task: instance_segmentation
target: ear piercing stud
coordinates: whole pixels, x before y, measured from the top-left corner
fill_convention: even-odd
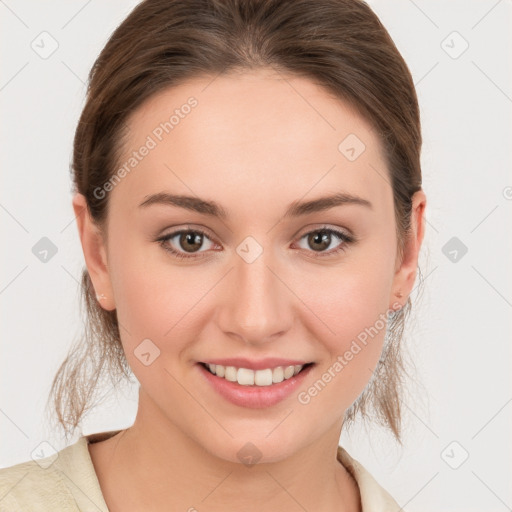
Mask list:
[[[99,301],[106,299],[106,296],[103,294],[99,294],[101,295],[96,294],[96,299]]]

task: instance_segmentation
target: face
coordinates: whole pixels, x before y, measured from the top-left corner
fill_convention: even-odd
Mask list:
[[[381,354],[385,332],[385,314],[395,305],[404,305],[414,281],[417,253],[422,235],[421,225],[403,263],[398,259],[392,191],[380,143],[371,126],[345,104],[309,80],[261,71],[198,79],[157,94],[132,114],[119,168],[127,164],[119,179],[104,188],[109,191],[108,242],[97,251],[108,265],[97,265],[91,249],[83,248],[96,292],[107,296],[101,303],[105,309],[116,309],[126,357],[141,386],[141,409],[158,412],[159,421],[177,428],[214,455],[235,462],[240,448],[250,441],[267,461],[280,460],[341,427],[343,414],[365,388]],[[270,357],[313,364],[297,375],[292,391],[277,400],[271,386],[261,387],[270,401],[235,403],[216,389],[200,362],[242,357],[254,363]],[[192,197],[177,204],[155,200],[155,194]],[[317,200],[337,195],[361,200],[322,203]],[[394,293],[399,290],[404,294],[399,304]]]

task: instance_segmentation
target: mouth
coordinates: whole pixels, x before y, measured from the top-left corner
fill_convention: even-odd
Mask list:
[[[201,362],[199,364],[206,370],[217,377],[233,383],[243,386],[261,387],[277,385],[298,375],[315,364],[312,362],[304,364],[288,365],[281,365],[255,370],[250,368],[231,366]]]
[[[317,365],[313,362],[299,365],[277,366],[255,370],[242,367],[226,366],[214,363],[199,362],[195,365],[199,372],[199,377],[204,380],[210,391],[204,391],[208,393],[212,391],[221,398],[237,406],[246,408],[259,409],[271,407],[288,398],[303,384],[310,371]]]
[[[271,368],[267,368],[260,370],[254,370],[247,368],[232,366],[226,366],[218,364],[199,363],[204,368],[213,375],[231,382],[235,382],[241,386],[271,386],[292,378],[311,366],[316,363],[310,363],[298,365],[278,366]]]

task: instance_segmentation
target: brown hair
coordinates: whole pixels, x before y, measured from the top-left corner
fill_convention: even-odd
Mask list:
[[[86,102],[75,133],[72,166],[74,190],[85,196],[92,219],[104,230],[108,212],[108,198],[94,193],[115,173],[126,132],[126,119],[138,107],[156,93],[195,77],[270,67],[288,74],[309,78],[352,106],[370,123],[380,137],[388,166],[389,180],[393,192],[399,255],[403,254],[404,243],[411,229],[410,220],[413,193],[421,189],[420,149],[421,143],[419,108],[412,78],[407,66],[385,28],[367,4],[358,0],[146,0],[137,5],[113,33],[90,71]],[[78,340],[58,370],[50,392],[59,425],[63,427],[66,435],[73,432],[92,405],[92,398],[101,377],[107,376],[116,381],[132,375],[121,344],[116,311],[105,311],[98,302],[86,267],[82,275],[82,301],[87,313],[84,336]],[[363,418],[372,417],[389,428],[400,443],[402,383],[406,372],[401,347],[405,320],[411,309],[410,296],[405,306],[390,316],[384,349],[374,374],[360,396],[346,412],[344,426],[349,425],[359,412]]]

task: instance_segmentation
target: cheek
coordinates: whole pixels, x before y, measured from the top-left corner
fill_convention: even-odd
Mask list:
[[[380,357],[387,328],[387,314],[393,274],[393,259],[382,254],[379,258],[367,257],[352,261],[347,260],[347,264],[314,275],[311,279],[302,278],[300,286],[300,295],[315,315],[309,317],[308,329],[312,332],[315,339],[320,340],[324,351],[328,351],[328,356],[322,363],[321,372],[325,372],[325,382],[333,382],[327,385],[330,391],[325,392],[324,399],[331,402],[331,406],[343,411],[358,397],[370,379]]]
[[[137,360],[133,360],[134,354],[143,340],[150,339],[160,350],[158,365],[178,369],[180,363],[186,363],[185,352],[196,332],[203,327],[198,319],[202,307],[207,301],[202,300],[214,286],[218,277],[207,271],[201,272],[198,267],[182,267],[172,264],[164,250],[156,244],[139,244],[125,239],[114,245],[110,256],[111,278],[115,296],[117,313],[123,345],[131,366],[136,374],[135,366],[139,364]]]
[[[143,244],[135,240],[131,240],[128,236],[113,242],[109,256],[110,274],[115,296],[117,315],[121,328],[123,343],[129,345],[132,349],[145,338],[154,339],[159,346],[167,333],[179,319],[183,296],[187,293],[183,287],[185,283],[180,282],[180,273],[161,263],[165,260],[159,252],[164,250],[147,243]]]
[[[393,273],[392,264],[382,260],[360,259],[356,262],[348,261],[346,265],[330,268],[326,271],[316,272],[308,279],[307,274],[302,274],[299,293],[305,302],[316,315],[318,327],[319,339],[325,340],[332,350],[344,350],[347,342],[356,337],[367,328],[377,325],[382,328],[381,320],[385,316],[388,309]]]

